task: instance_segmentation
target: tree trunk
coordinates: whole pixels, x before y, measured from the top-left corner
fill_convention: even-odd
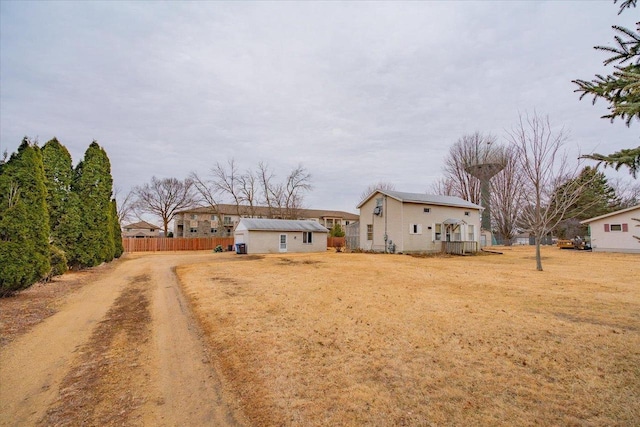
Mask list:
[[[536,236],[535,238],[536,250],[536,267],[537,271],[543,271],[541,260],[540,240],[541,240],[540,236]]]

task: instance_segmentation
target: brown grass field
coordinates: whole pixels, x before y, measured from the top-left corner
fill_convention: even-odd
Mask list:
[[[543,272],[536,272],[533,247],[501,248],[505,254],[467,257],[424,257],[337,253],[252,256],[215,254],[210,263],[179,267],[177,272],[217,358],[216,363],[252,425],[292,425],[301,426],[356,425],[394,426],[409,425],[640,425],[640,255],[606,254],[543,248]]]

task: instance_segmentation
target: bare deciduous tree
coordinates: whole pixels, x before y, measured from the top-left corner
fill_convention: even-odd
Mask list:
[[[479,153],[483,153],[487,152],[484,148],[495,143],[495,137],[490,135],[485,136],[478,132],[469,135],[465,135],[452,145],[444,164],[444,173],[446,181],[445,188],[449,191],[449,195],[453,195],[459,197],[476,204],[481,204],[481,184],[479,179],[470,174],[467,170],[471,163],[477,161]]]
[[[238,184],[241,201],[247,206],[249,217],[255,217],[257,213],[255,209],[258,203],[259,195],[259,185],[258,178],[254,172],[250,170],[248,170],[238,178]]]
[[[301,165],[299,165],[292,170],[286,178],[286,182],[283,187],[285,189],[284,194],[284,217],[288,219],[296,219],[298,216],[298,211],[303,208],[304,192],[312,190],[311,179],[311,174]]]
[[[511,245],[514,238],[518,232],[518,220],[522,206],[522,199],[523,195],[519,163],[517,159],[515,147],[511,146],[504,149],[505,167],[501,172],[494,176],[491,182],[491,199],[493,228],[503,239],[505,245]]]
[[[383,191],[388,190],[392,191],[396,189],[395,184],[388,182],[383,181],[379,181],[379,182],[371,184],[364,190],[362,192],[360,196],[360,200],[362,201],[376,191],[381,190]]]
[[[139,218],[139,214],[138,216],[135,209],[135,196],[133,190],[131,190],[124,195],[121,192],[120,188],[116,187],[113,194],[113,198],[116,199],[117,209],[117,213],[119,224],[123,226],[134,218]]]
[[[280,205],[279,200],[281,200],[281,188],[275,188],[279,186],[274,184],[275,176],[266,163],[260,162],[258,165],[257,177],[261,192],[261,202],[268,207],[268,214],[271,219],[275,216],[276,208]]]
[[[217,162],[211,171],[213,176],[213,185],[216,191],[220,194],[225,194],[231,197],[236,208],[236,212],[239,217],[241,215],[240,206],[243,201],[241,191],[240,177],[241,175],[234,159],[233,158],[227,161],[227,167]]]
[[[136,198],[136,205],[139,210],[156,216],[162,220],[165,237],[168,232],[168,225],[178,211],[193,207],[199,202],[199,198],[194,183],[191,179],[186,179],[182,181],[175,178],[168,178],[160,179],[153,176],[150,183],[135,187],[133,191]]]
[[[536,269],[542,272],[540,245],[542,240],[558,223],[564,219],[567,212],[579,198],[582,191],[589,182],[582,182],[575,185],[563,185],[575,180],[579,173],[579,163],[572,167],[568,161],[567,152],[562,150],[567,138],[564,129],[553,131],[548,117],[542,117],[535,114],[532,116],[520,117],[517,125],[508,133],[510,141],[515,149],[522,179],[524,208],[520,216],[520,225],[535,237],[536,249]]]
[[[237,216],[256,217],[256,207],[260,204],[267,205],[269,218],[297,218],[297,211],[303,207],[304,193],[311,189],[311,176],[301,164],[293,169],[282,182],[277,181],[275,174],[265,162],[259,162],[257,171],[250,170],[240,173],[237,163],[232,159],[225,165],[217,163],[211,171],[212,178],[208,181],[193,171],[191,175],[195,187],[209,205],[217,210],[220,200],[226,197],[231,200],[235,207]]]
[[[640,183],[627,181],[628,180],[617,177],[610,180],[609,183],[614,190],[620,201],[620,209],[628,208],[640,204]]]
[[[455,196],[453,188],[453,185],[451,180],[445,177],[440,177],[439,179],[432,183],[430,187],[427,189],[427,193],[431,193],[441,195],[451,196]]]
[[[192,171],[189,178],[193,183],[194,187],[199,194],[203,201],[212,208],[217,209],[218,204],[218,198],[217,189],[214,184],[197,173]]]

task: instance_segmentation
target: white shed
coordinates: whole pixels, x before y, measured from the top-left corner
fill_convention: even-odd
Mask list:
[[[236,228],[233,236],[236,244],[245,243],[247,254],[268,253],[309,252],[324,252],[327,248],[327,237],[328,229],[324,227],[315,221],[242,218]]]
[[[640,253],[640,205],[603,215],[580,222],[589,225],[589,229],[593,251],[614,252]]]

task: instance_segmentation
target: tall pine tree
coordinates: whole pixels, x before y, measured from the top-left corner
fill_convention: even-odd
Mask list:
[[[99,146],[97,142],[93,141],[85,153],[84,159],[76,166],[74,182],[72,187],[80,202],[79,208],[81,219],[81,226],[80,235],[73,252],[72,264],[81,267],[89,267],[113,260],[115,253],[115,246],[111,211],[112,179],[109,159],[105,151]]]
[[[45,175],[41,150],[25,137],[17,151],[6,163],[0,164],[0,266],[0,295],[6,295],[30,285],[48,275],[50,270],[49,235],[49,220],[46,201]]]
[[[46,179],[47,195],[47,201],[49,213],[50,236],[53,244],[64,250],[63,242],[64,236],[60,236],[61,230],[61,226],[68,215],[70,200],[71,187],[73,178],[73,169],[71,156],[66,148],[54,137],[42,147],[43,162]]]

